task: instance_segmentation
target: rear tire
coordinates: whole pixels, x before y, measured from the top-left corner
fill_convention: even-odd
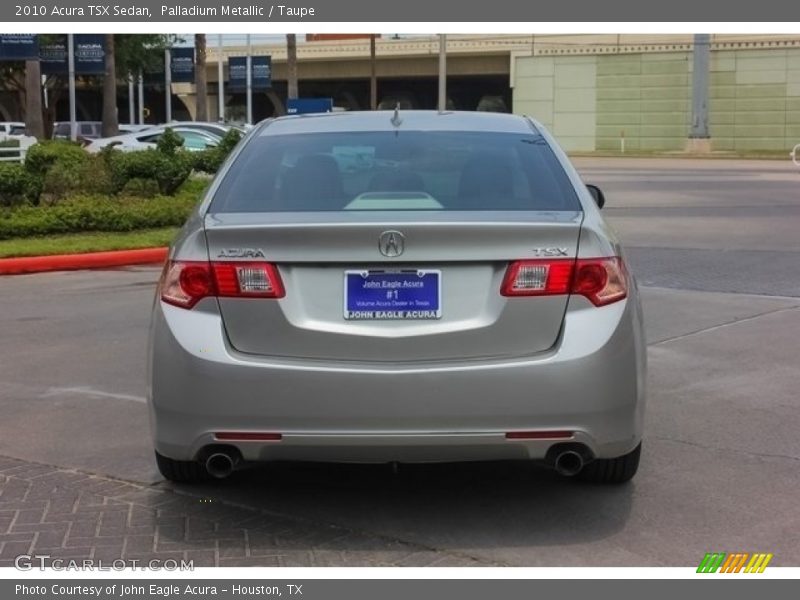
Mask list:
[[[638,446],[631,452],[619,457],[608,459],[597,459],[587,464],[578,475],[581,480],[593,483],[604,484],[620,484],[625,483],[631,480],[637,472],[640,460],[641,450],[641,441]]]
[[[193,461],[180,461],[171,459],[156,452],[156,460],[158,468],[163,477],[170,481],[178,483],[200,483],[208,480],[209,476],[205,469],[200,463]]]

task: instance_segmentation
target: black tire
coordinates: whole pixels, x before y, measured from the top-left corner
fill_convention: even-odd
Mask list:
[[[578,475],[581,480],[593,483],[604,484],[620,484],[625,483],[631,480],[637,472],[640,460],[641,450],[641,442],[634,450],[629,453],[622,456],[610,459],[597,459],[587,464]]]
[[[163,456],[156,452],[156,460],[158,468],[163,477],[170,481],[178,483],[200,483],[208,480],[209,477],[205,469],[200,463],[193,461],[179,461]]]

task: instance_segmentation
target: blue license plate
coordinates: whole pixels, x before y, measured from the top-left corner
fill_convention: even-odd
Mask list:
[[[350,320],[428,320],[441,318],[441,272],[437,270],[365,271],[345,271],[344,300],[344,318]]]

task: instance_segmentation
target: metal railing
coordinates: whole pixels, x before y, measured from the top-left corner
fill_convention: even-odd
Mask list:
[[[18,146],[0,146],[0,162],[4,162],[23,163],[28,149],[29,148],[36,143],[36,139],[32,137],[23,137],[18,138],[19,144]]]

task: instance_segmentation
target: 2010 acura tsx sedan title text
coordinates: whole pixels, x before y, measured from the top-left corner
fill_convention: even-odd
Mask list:
[[[275,460],[379,462],[526,459],[543,461],[561,473],[599,482],[620,483],[633,477],[639,464],[644,409],[645,353],[639,296],[615,237],[600,215],[602,192],[584,184],[556,142],[542,126],[526,117],[484,113],[380,111],[276,118],[256,126],[238,146],[173,245],[159,285],[151,326],[149,403],[158,466],[167,479],[186,482],[225,475],[245,463]]]

